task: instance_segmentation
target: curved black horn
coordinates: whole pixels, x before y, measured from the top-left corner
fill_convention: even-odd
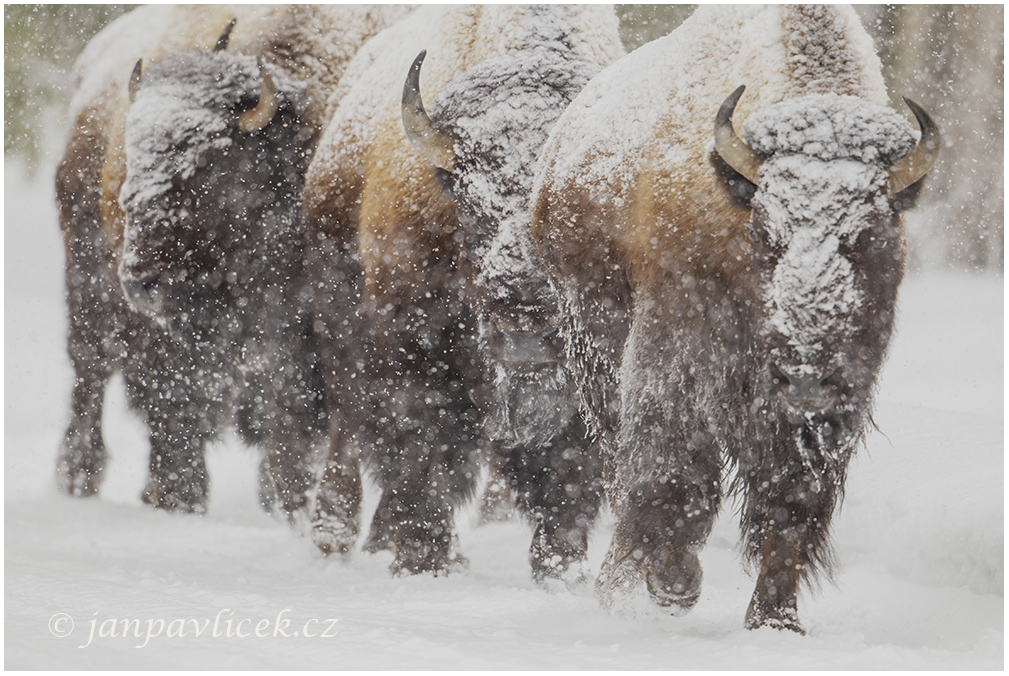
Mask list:
[[[222,33],[215,44],[214,51],[222,51],[226,49],[228,45],[231,33],[237,21],[237,18],[232,18],[224,29]]]
[[[889,189],[892,194],[896,194],[920,180],[932,168],[938,157],[941,144],[940,134],[937,126],[927,112],[923,108],[906,97],[902,97],[914,114],[921,130],[921,137],[915,148],[905,156],[890,166]]]
[[[136,63],[131,74],[128,86],[129,101],[132,103],[134,101],[141,82],[142,74],[142,57]]]
[[[449,172],[453,171],[454,144],[450,138],[434,127],[425,109],[420,92],[419,81],[420,68],[426,56],[426,49],[417,56],[408,74],[404,85],[401,108],[403,123],[407,138],[416,150],[433,165]]]
[[[722,159],[733,169],[756,186],[761,160],[736,134],[732,122],[732,118],[736,104],[744,91],[746,86],[740,86],[725,99],[718,111],[715,122],[715,148]]]
[[[242,113],[239,118],[239,128],[246,133],[252,133],[265,127],[273,118],[279,106],[279,98],[277,89],[271,74],[264,64],[261,57],[257,57],[260,80],[260,99],[255,107]]]

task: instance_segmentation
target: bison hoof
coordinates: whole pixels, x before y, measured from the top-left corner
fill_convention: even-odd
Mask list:
[[[667,556],[650,563],[645,574],[645,582],[650,596],[656,604],[664,608],[668,608],[673,615],[683,615],[694,607],[700,598],[703,578],[703,574],[697,554],[693,551],[674,550]]]
[[[155,508],[173,512],[186,513],[201,515],[206,513],[206,491],[192,488],[184,489],[174,489],[163,486],[159,483],[152,480],[148,484],[141,496],[141,500]]]
[[[280,489],[275,481],[266,482],[261,479],[259,495],[261,507],[267,514],[286,521],[294,528],[298,528],[308,520],[308,499],[303,491]]]
[[[787,630],[802,635],[807,634],[798,618],[797,609],[793,607],[764,607],[755,601],[751,601],[746,615],[745,624],[746,629],[752,630],[764,627],[769,627],[782,631]]]
[[[590,576],[586,562],[587,536],[583,531],[575,531],[568,533],[566,538],[559,530],[550,530],[541,525],[535,532],[529,556],[533,579],[540,586],[553,591],[560,582],[570,591],[574,591],[588,583]]]
[[[384,551],[393,551],[394,549],[392,538],[390,533],[373,522],[371,530],[362,548],[363,551],[373,554]]]
[[[437,577],[466,570],[469,566],[469,560],[458,551],[457,543],[453,537],[452,546],[447,549],[439,543],[432,545],[415,544],[411,547],[401,548],[397,546],[396,557],[390,567],[390,572],[395,576],[402,576],[422,574],[432,574]]]
[[[60,461],[57,471],[57,479],[60,489],[72,497],[90,497],[98,494],[102,476],[102,469],[92,470],[71,467],[68,463]]]
[[[325,557],[334,554],[345,557],[352,553],[356,538],[356,528],[354,533],[349,533],[346,528],[335,527],[331,524],[321,524],[317,522],[313,525],[311,536],[314,543]]]
[[[486,525],[492,523],[508,522],[515,517],[514,499],[510,489],[502,478],[491,481],[486,487],[480,500],[478,525]]]
[[[694,607],[700,598],[703,575],[697,555],[693,548],[674,548],[648,556],[623,553],[618,555],[611,548],[595,586],[605,606],[615,607],[617,598],[630,599],[625,605],[638,606],[643,596],[642,585],[647,591],[647,597],[652,604],[675,616],[683,616]]]
[[[66,434],[57,465],[57,481],[61,490],[74,497],[89,497],[97,494],[103,477],[106,457],[102,436],[96,432],[82,433],[71,428]]]
[[[359,531],[358,520],[358,511],[359,499],[355,496],[345,496],[327,491],[320,491],[315,503],[315,513],[312,521],[311,534],[312,540],[326,556],[335,553],[345,557],[352,551],[356,543]]]
[[[323,513],[317,510],[312,526],[311,533],[312,540],[324,555],[328,556],[335,553],[341,556],[347,556],[352,552],[357,540],[358,532],[358,527],[355,516],[344,514],[342,518],[332,514]]]
[[[532,562],[532,576],[535,583],[542,588],[548,591],[566,591],[574,592],[586,587],[591,579],[591,575],[587,563],[584,559],[575,560],[565,559],[556,554],[549,562],[536,561]]]

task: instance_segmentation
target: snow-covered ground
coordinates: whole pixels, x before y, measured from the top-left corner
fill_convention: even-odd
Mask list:
[[[731,505],[726,509],[704,554],[705,584],[702,600],[684,619],[646,612],[635,617],[607,615],[590,594],[548,593],[531,583],[525,556],[531,531],[518,521],[476,528],[472,513],[462,514],[460,539],[471,568],[451,577],[390,578],[391,554],[355,555],[348,563],[322,559],[309,542],[260,512],[256,502],[256,455],[229,437],[208,453],[213,493],[205,518],[158,513],[140,503],[148,453],[143,426],[126,410],[121,383],[115,381],[106,407],[105,434],[112,459],[100,499],[75,500],[58,493],[54,479],[55,457],[67,418],[72,374],[64,349],[63,256],[48,174],[29,182],[16,164],[5,162],[5,439],[5,668],[353,668],[740,669],[995,669],[1004,667],[1003,410],[1003,277],[939,273],[910,275],[901,291],[899,327],[883,377],[875,419],[879,427],[851,468],[846,501],[833,529],[842,565],[836,584],[799,599],[807,636],[741,628],[753,582],[739,564]],[[597,570],[609,540],[605,519],[592,541],[591,559]]]

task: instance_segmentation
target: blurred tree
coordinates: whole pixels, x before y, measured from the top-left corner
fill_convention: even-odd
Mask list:
[[[975,269],[1004,267],[1004,6],[1000,5],[905,5],[897,12],[896,25],[899,38],[894,60],[894,81],[901,90],[931,111],[943,134],[944,148],[922,197],[923,208],[919,208],[912,223],[922,229],[917,238],[922,244],[917,253],[923,264],[945,263]]]
[[[688,4],[677,5],[661,4],[629,4],[627,5],[616,5],[616,12],[620,21],[620,33],[623,44],[627,52],[633,51],[644,44],[668,34],[694,12],[696,5]]]
[[[29,168],[35,169],[46,146],[55,147],[62,138],[63,111],[65,110],[74,60],[90,39],[109,21],[130,9],[133,5],[4,5],[5,62],[4,69],[5,100],[4,118],[5,156],[18,155],[24,159]]]

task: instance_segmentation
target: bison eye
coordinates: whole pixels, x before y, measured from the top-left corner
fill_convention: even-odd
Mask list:
[[[874,252],[878,252],[883,251],[887,246],[890,240],[886,237],[881,235],[880,236],[876,236],[871,239],[870,249]]]

